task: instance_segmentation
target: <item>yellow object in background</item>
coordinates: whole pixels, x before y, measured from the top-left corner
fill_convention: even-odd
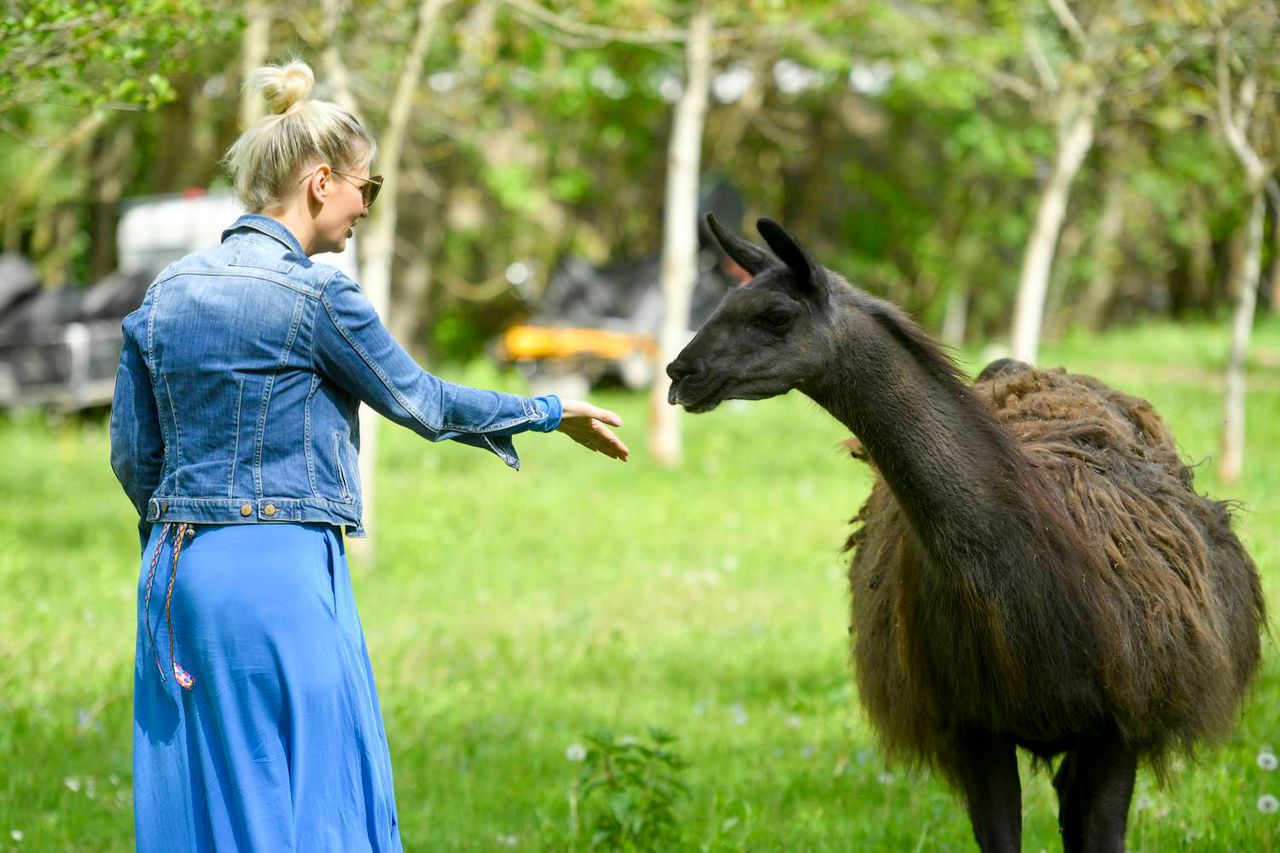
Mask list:
[[[505,330],[498,342],[497,356],[504,361],[516,362],[553,359],[569,359],[586,356],[614,360],[622,360],[636,353],[651,357],[656,353],[656,342],[650,335],[589,328],[518,325]]]

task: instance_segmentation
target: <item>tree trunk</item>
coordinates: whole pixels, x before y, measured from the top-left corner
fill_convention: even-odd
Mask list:
[[[687,71],[685,89],[676,106],[668,153],[664,224],[664,241],[661,270],[664,306],[654,378],[651,388],[649,445],[654,458],[662,465],[674,467],[681,459],[681,436],[678,410],[667,403],[670,381],[665,371],[665,365],[676,357],[687,341],[691,296],[697,273],[697,212],[701,149],[706,115],[711,64],[711,14],[707,2],[700,2],[692,15],[686,51]]]
[[[350,16],[350,4],[344,0],[324,0],[322,7],[323,21],[323,47],[321,58],[327,81],[333,88],[335,102],[363,124],[364,120],[350,86],[349,74],[339,49],[339,25]]]
[[[417,334],[427,313],[426,306],[430,296],[433,274],[430,249],[431,235],[425,235],[423,243],[416,245],[414,253],[406,265],[400,278],[400,286],[395,308],[391,315],[389,327],[393,334],[417,359],[425,353],[425,346],[418,344]],[[440,224],[433,220],[428,227],[431,232],[438,233]]]
[[[1265,203],[1261,186],[1253,190],[1250,214],[1247,222],[1242,263],[1238,265],[1233,288],[1235,298],[1230,355],[1225,384],[1222,449],[1220,476],[1223,483],[1229,485],[1236,483],[1242,471],[1245,441],[1246,359],[1255,311],[1260,272],[1262,239]]]
[[[959,347],[963,345],[965,337],[970,296],[968,286],[962,282],[956,281],[952,286],[948,294],[941,332],[942,342],[948,346]]]
[[[1095,103],[1080,96],[1082,102],[1065,108],[1066,116],[1059,126],[1057,158],[1040,203],[1034,228],[1025,251],[1018,292],[1012,338],[1013,357],[1033,364],[1037,356],[1049,279],[1056,246],[1062,226],[1073,180],[1093,143],[1095,119]]]
[[[416,28],[407,54],[402,65],[388,112],[387,126],[380,141],[379,171],[383,174],[383,185],[377,206],[373,207],[359,242],[359,258],[362,290],[384,321],[388,314],[397,220],[398,186],[400,182],[400,163],[406,137],[411,108],[418,89],[425,57],[439,13],[450,0],[422,0],[418,7]],[[374,556],[377,438],[379,416],[367,406],[362,406],[360,412],[361,447],[359,456],[364,524],[369,537],[356,548],[363,558],[371,562]]]
[[[271,22],[270,10],[264,2],[251,2],[246,11],[247,22],[242,41],[241,68],[241,80],[247,82],[254,71],[266,63],[270,47],[269,39]],[[261,98],[252,90],[244,88],[240,99],[238,116],[241,131],[246,129],[264,114],[265,109]]]
[[[1270,298],[1270,313],[1280,315],[1280,188],[1274,177],[1267,184],[1267,195],[1271,198],[1273,212],[1272,263],[1269,288]]]
[[[93,144],[93,153],[90,167],[92,238],[90,253],[89,282],[96,282],[115,269],[118,265],[116,237],[118,222],[117,206],[120,200],[125,182],[126,159],[131,150],[133,141],[127,133],[114,133],[96,137]]]
[[[203,87],[196,87],[189,94],[189,99],[186,105],[189,117],[186,132],[186,157],[177,170],[179,188],[202,188],[208,183],[209,165],[219,159],[215,149],[217,142],[217,124],[212,118],[215,102],[204,94]]]
[[[1108,309],[1114,298],[1118,259],[1118,244],[1124,224],[1126,185],[1123,173],[1118,169],[1112,168],[1108,175],[1104,191],[1103,207],[1092,246],[1094,273],[1087,285],[1081,301],[1080,316],[1084,327],[1091,331],[1098,331],[1104,326]]]
[[[1200,190],[1193,190],[1190,196],[1189,209],[1186,213],[1186,219],[1190,232],[1189,237],[1188,304],[1196,310],[1203,310],[1212,305],[1215,300],[1211,278],[1213,267],[1213,238],[1207,223],[1206,205]]]

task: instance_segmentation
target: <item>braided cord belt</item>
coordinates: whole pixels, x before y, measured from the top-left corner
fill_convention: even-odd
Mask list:
[[[195,535],[194,525],[183,522],[176,525],[174,540],[171,572],[167,587],[164,610],[169,636],[169,651],[171,670],[175,680],[183,689],[191,690],[195,682],[195,678],[176,662],[175,647],[171,609],[173,593],[179,566],[179,558],[184,542]],[[160,673],[162,681],[167,679],[166,672],[159,659],[150,617],[150,601],[160,554],[173,525],[167,522],[163,527],[152,557],[146,583],[144,599],[144,617],[153,659]]]

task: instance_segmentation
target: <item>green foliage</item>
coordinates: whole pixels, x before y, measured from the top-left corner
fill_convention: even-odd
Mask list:
[[[176,97],[168,78],[183,67],[192,50],[200,48],[214,19],[212,12],[197,0],[127,0],[123,2],[99,2],[95,0],[28,0],[18,5],[22,12],[13,14],[13,0],[9,0],[7,13],[0,17],[0,114],[16,106],[55,102],[70,106],[108,106],[135,105],[151,110]]]
[[[613,850],[656,850],[673,841],[677,834],[677,808],[689,795],[689,789],[679,778],[687,763],[671,748],[676,738],[661,729],[649,728],[650,746],[630,736],[617,737],[608,731],[588,736],[583,768],[574,786],[584,831],[589,838],[589,847]]]
[[[968,292],[970,338],[1006,334],[1022,253],[1056,145],[1046,67],[1065,85],[1106,84],[1095,147],[1073,186],[1050,296],[1050,327],[1070,322],[1077,299],[1101,270],[1116,273],[1110,319],[1220,308],[1241,213],[1241,170],[1211,126],[1214,4],[1072,3],[1068,7],[1112,46],[1093,68],[1047,4],[1027,1],[716,2],[716,68],[750,75],[748,92],[730,101],[712,95],[702,160],[704,173],[729,175],[748,203],[743,228],[761,214],[781,219],[837,268],[876,294],[891,296],[937,329],[952,292]],[[412,332],[439,357],[464,359],[534,306],[513,292],[479,300],[476,288],[435,286],[437,282],[492,282],[516,259],[537,270],[525,292],[535,295],[566,252],[598,262],[659,253],[672,92],[683,76],[683,46],[677,41],[644,43],[644,36],[684,26],[692,5],[674,0],[539,0],[543,9],[578,27],[570,32],[502,2],[448,4],[429,51],[404,157],[393,303],[400,314],[399,275],[425,255],[433,281],[411,307],[425,319]],[[216,160],[236,136],[241,21],[229,6],[190,0],[134,0],[111,4],[79,0],[10,1],[0,29],[0,184],[12,189],[0,204],[0,238],[37,259],[53,281],[86,280],[107,272],[118,199],[207,185],[218,178]],[[369,125],[384,125],[389,81],[395,78],[416,11],[414,2],[346,4],[336,23],[321,8],[271,3],[271,59],[299,51],[318,71],[321,97],[331,96],[323,58],[329,24]],[[1234,24],[1232,70],[1238,83],[1246,61],[1275,76],[1274,30],[1253,25],[1236,0],[1220,13]],[[1129,200],[1110,271],[1093,241],[1109,174],[1125,175]],[[805,67],[816,82],[801,92],[786,92],[775,76],[780,59]],[[882,90],[858,89],[851,76],[873,67],[888,75]],[[117,161],[103,155],[121,136],[132,141]],[[99,124],[77,137],[72,133],[107,105]],[[593,26],[620,37],[583,34]]]

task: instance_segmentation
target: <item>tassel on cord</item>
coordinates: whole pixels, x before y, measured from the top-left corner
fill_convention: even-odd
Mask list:
[[[164,610],[169,634],[169,647],[171,668],[175,681],[184,689],[191,690],[195,682],[195,678],[176,662],[175,643],[171,610],[172,598],[179,566],[179,558],[183,545],[188,538],[194,538],[194,526],[184,522],[178,524],[175,532],[171,572],[167,588]],[[149,615],[149,606],[159,557],[172,525],[167,523],[163,527],[153,555],[147,580],[144,601],[144,615],[153,658],[160,673],[162,681],[168,679],[159,659]]]

